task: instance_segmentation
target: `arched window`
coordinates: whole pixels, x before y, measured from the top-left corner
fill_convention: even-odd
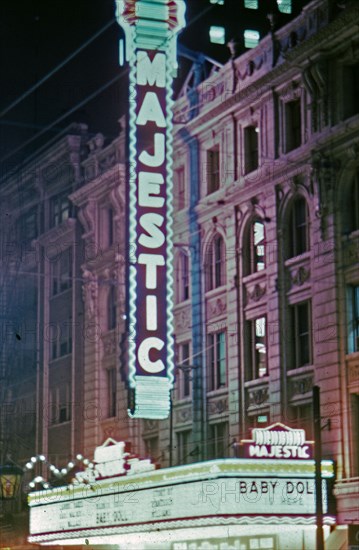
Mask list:
[[[180,252],[177,263],[176,268],[176,294],[177,302],[181,302],[189,299],[189,259],[188,255],[184,252]]]
[[[349,195],[348,199],[349,225],[348,229],[351,232],[359,230],[359,172],[358,170],[355,176],[350,187]]]
[[[206,291],[208,291],[221,286],[225,283],[225,248],[223,238],[218,233],[212,241],[207,250],[205,261],[205,265]]]
[[[264,223],[258,219],[251,222],[246,234],[243,251],[243,270],[245,276],[254,273],[264,270],[266,266],[265,249],[265,230]]]
[[[289,258],[297,256],[309,250],[309,218],[307,202],[303,197],[299,196],[293,201],[288,219],[288,226],[283,228],[287,237],[287,250],[286,257]]]
[[[107,328],[108,330],[112,330],[117,327],[116,326],[117,319],[116,304],[116,290],[114,286],[111,286],[110,290],[108,294],[107,303]]]

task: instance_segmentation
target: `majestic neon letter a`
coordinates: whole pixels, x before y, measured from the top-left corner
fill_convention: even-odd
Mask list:
[[[185,7],[184,0],[116,0],[118,23],[123,27],[126,38],[126,57],[130,65],[129,162],[130,166],[129,187],[129,242],[131,249],[129,272],[129,314],[130,338],[128,343],[129,365],[129,387],[134,391],[134,402],[129,411],[130,417],[160,419],[168,418],[170,408],[170,391],[173,386],[174,354],[173,347],[173,301],[172,198],[172,80],[176,67],[176,35],[185,25],[184,17]]]

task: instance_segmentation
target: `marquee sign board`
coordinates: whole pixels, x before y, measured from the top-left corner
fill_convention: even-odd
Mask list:
[[[158,531],[168,528],[169,521],[191,522],[204,517],[208,525],[222,517],[240,518],[241,522],[266,524],[270,521],[290,525],[315,523],[315,498],[314,461],[282,460],[253,460],[223,459],[167,469],[157,470],[103,479],[85,483],[35,492],[29,494],[30,516],[30,542],[49,542],[91,536],[96,534],[137,532],[142,526],[144,532],[155,524]],[[323,489],[323,513],[327,514],[327,478],[333,477],[333,464],[329,461],[322,461]],[[106,463],[113,450],[106,452]]]
[[[173,212],[172,197],[172,95],[171,86],[176,65],[176,35],[184,26],[185,5],[183,0],[117,0],[117,22],[123,27],[126,38],[126,49],[130,70],[129,159],[130,166],[129,183],[129,318],[130,336],[128,345],[129,363],[129,385],[135,395],[133,409],[128,411],[131,417],[163,419],[168,417],[170,406],[170,393],[174,380],[173,319],[172,216]]]
[[[256,428],[252,430],[252,439],[240,441],[240,453],[243,458],[283,459],[307,460],[313,458],[314,441],[306,441],[306,435],[304,429],[293,429],[288,427],[281,423],[277,423],[265,428]]]

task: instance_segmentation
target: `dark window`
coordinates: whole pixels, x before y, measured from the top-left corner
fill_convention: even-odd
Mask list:
[[[359,63],[353,65],[343,66],[343,113],[345,119],[359,113]]]
[[[70,385],[65,383],[63,386],[54,388],[50,391],[49,399],[50,405],[51,416],[50,420],[52,424],[57,424],[67,422],[71,420],[71,406],[70,389]]]
[[[298,368],[312,363],[312,349],[311,326],[311,310],[309,302],[304,302],[289,307],[291,337],[288,342],[288,346],[291,356],[291,361],[290,368]]]
[[[208,391],[212,391],[220,388],[226,386],[226,341],[225,332],[219,332],[217,333],[209,334],[207,338],[208,352],[208,368],[209,374],[208,387]]]
[[[359,395],[351,394],[350,407],[351,405],[351,418],[352,426],[351,433],[352,449],[351,453],[352,459],[352,464],[351,473],[353,477],[357,477],[359,474]]]
[[[258,128],[255,126],[249,126],[244,129],[244,147],[245,169],[246,174],[255,170],[258,166]]]
[[[211,459],[224,458],[229,456],[228,429],[228,422],[220,422],[222,423],[211,424],[209,425],[208,446],[208,458]]]
[[[205,262],[206,291],[222,286],[225,282],[225,250],[223,238],[220,235],[216,235],[208,249]]]
[[[359,285],[349,286],[347,288],[347,349],[348,353],[353,353],[359,351]]]
[[[296,406],[290,406],[288,409],[288,422],[291,428],[305,429],[306,434],[306,440],[313,440],[313,416],[312,403]]]
[[[110,247],[113,244],[114,240],[114,213],[112,208],[110,208],[107,210],[108,222],[108,243]]]
[[[247,352],[246,363],[246,380],[254,380],[262,377],[268,375],[267,356],[267,342],[266,317],[261,317],[247,322],[246,341]]]
[[[177,346],[177,366],[178,364],[177,373],[177,391],[178,399],[182,399],[188,397],[191,392],[191,379],[192,381],[190,362],[189,360],[190,356],[190,344],[187,342]]]
[[[264,270],[266,266],[265,261],[265,228],[263,222],[256,220],[251,223],[245,239],[246,240],[243,252],[244,256],[243,260],[244,262],[244,275],[248,275],[254,273]]]
[[[299,99],[292,101],[285,104],[285,114],[286,136],[286,153],[300,146],[302,141],[301,136],[301,110],[300,101]]]
[[[217,147],[207,151],[207,193],[209,194],[214,192],[218,190],[220,186],[220,158],[219,147]]]
[[[107,328],[108,330],[112,330],[116,328],[117,318],[116,292],[116,288],[112,285],[110,288],[107,300]]]
[[[108,412],[108,417],[116,417],[117,395],[117,383],[116,368],[112,368],[107,370],[106,375],[107,373],[107,395],[108,409],[107,414]]]
[[[189,461],[190,452],[190,448],[191,430],[184,430],[186,431],[177,432],[176,437],[177,435],[177,465],[187,464]]]
[[[34,239],[38,236],[38,224],[37,207],[30,210],[23,215],[18,221],[19,225],[19,236],[21,241],[30,241]]]
[[[72,287],[72,250],[73,249],[69,248],[64,251],[62,251],[59,257],[53,262],[52,267],[52,294],[55,295],[65,291]]]
[[[350,188],[349,195],[348,209],[347,211],[349,214],[348,220],[349,224],[349,231],[351,232],[359,230],[359,173],[357,172],[354,178]]]
[[[71,216],[71,204],[69,199],[66,193],[63,193],[51,198],[50,206],[51,210],[51,215],[50,226],[53,227],[59,225],[66,220]]]
[[[288,239],[288,249],[287,258],[297,256],[309,250],[309,228],[308,209],[306,201],[303,197],[298,197],[294,200],[289,217],[289,224],[287,237]]]
[[[50,342],[51,358],[53,360],[63,356],[68,355],[72,353],[72,321],[70,318],[68,321],[64,321],[61,323],[51,325],[51,338]]]
[[[178,258],[176,275],[177,297],[177,302],[181,302],[187,300],[189,297],[189,258],[187,254],[181,251]]]
[[[144,439],[145,449],[145,456],[155,461],[158,459],[159,455],[159,438],[156,436]]]
[[[182,210],[185,206],[185,172],[184,167],[180,167],[174,171],[174,186],[175,206],[177,210]]]

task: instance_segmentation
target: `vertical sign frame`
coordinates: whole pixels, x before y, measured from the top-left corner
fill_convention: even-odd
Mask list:
[[[128,412],[131,418],[163,419],[168,417],[171,404],[170,395],[174,380],[173,303],[173,253],[172,230],[173,207],[172,132],[172,81],[177,67],[176,56],[177,33],[185,26],[185,0],[116,0],[117,8],[116,15],[118,23],[124,29],[126,41],[126,58],[130,65],[129,82],[129,198],[128,211],[130,262],[128,275],[129,329],[128,355],[129,367],[129,386],[134,394],[134,402]]]

